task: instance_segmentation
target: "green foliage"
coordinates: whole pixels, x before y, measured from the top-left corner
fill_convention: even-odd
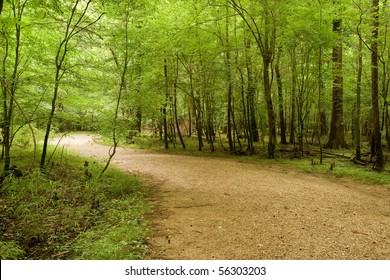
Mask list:
[[[15,155],[20,163],[18,169],[23,171],[24,176],[20,178],[14,178],[4,181],[0,189],[0,204],[2,225],[0,229],[2,233],[0,250],[2,258],[7,259],[114,259],[139,259],[144,256],[146,248],[144,242],[147,232],[147,224],[143,221],[143,217],[149,209],[146,205],[146,194],[145,190],[136,176],[123,173],[114,169],[108,171],[102,179],[97,177],[103,167],[92,160],[88,161],[88,168],[84,159],[69,155],[65,152],[57,153],[49,164],[46,174],[40,173],[36,167],[31,168],[29,160],[31,153],[26,150]],[[106,237],[98,239],[101,235]],[[119,249],[114,253],[115,248]]]
[[[0,241],[0,259],[3,260],[18,260],[22,259],[25,255],[26,253],[16,244],[17,243],[12,241],[10,242],[6,242]]]
[[[125,260],[143,259],[146,247],[144,243],[144,238],[147,232],[144,227],[140,227],[144,210],[134,205],[134,201],[113,200],[105,206],[110,209],[105,214],[105,218],[107,223],[96,226],[92,229],[78,236],[74,246],[75,250],[75,254],[74,258],[78,259],[101,260],[110,260],[127,259]]]
[[[351,179],[360,182],[368,184],[374,184],[388,186],[390,187],[390,178],[388,172],[384,172],[380,173],[372,170],[372,165],[364,166],[357,166],[348,160],[326,159],[322,165],[318,164],[318,160],[319,159],[315,159],[317,164],[312,165],[312,159],[281,160],[277,160],[278,163],[296,168],[312,173],[317,174],[321,174],[325,176],[329,176],[337,178]],[[333,170],[330,169],[331,164],[335,164]]]

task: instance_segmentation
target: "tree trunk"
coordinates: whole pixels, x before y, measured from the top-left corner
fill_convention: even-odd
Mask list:
[[[15,49],[14,53],[15,55],[12,73],[10,86],[7,88],[6,81],[6,61],[8,57],[9,42],[8,38],[4,38],[6,46],[5,45],[6,50],[3,61],[3,107],[3,116],[4,116],[2,128],[3,132],[4,163],[4,172],[10,169],[11,156],[12,134],[12,121],[14,113],[14,109],[15,97],[17,91],[19,70],[21,51],[21,25],[20,25],[27,0],[22,3],[18,3],[21,5],[17,5],[12,1],[12,7],[15,23]],[[6,93],[9,89],[9,95]],[[5,37],[8,35],[4,35]],[[2,2],[1,7],[2,9]]]
[[[165,87],[165,102],[162,109],[163,113],[163,121],[164,139],[164,143],[165,149],[169,149],[168,138],[168,133],[167,114],[167,105],[169,97],[169,91],[168,76],[168,72],[167,59],[164,59],[164,67]]]
[[[283,49],[279,48],[277,54],[275,69],[275,71],[277,82],[278,89],[279,113],[281,141],[281,144],[287,144],[286,133],[286,126],[285,121],[284,106],[283,87],[280,70],[280,58],[282,50]]]
[[[273,14],[274,14],[269,1],[263,1],[263,15],[262,28],[258,23],[254,17],[245,9],[239,1],[227,0],[227,10],[229,5],[231,6],[244,21],[256,41],[256,42],[261,54],[263,63],[263,74],[264,96],[267,107],[269,140],[268,145],[268,158],[275,158],[276,138],[276,128],[275,117],[273,108],[271,87],[272,81],[270,75],[273,71],[271,65],[274,57],[276,36],[276,28]],[[228,16],[227,21],[228,23]]]
[[[323,116],[322,107],[323,84],[322,75],[322,57],[323,55],[322,46],[320,46],[318,64],[318,129],[317,133],[319,148],[320,146],[320,164],[323,164],[323,154],[322,135],[322,114]]]
[[[323,146],[322,142],[323,130],[323,115],[324,113],[322,108],[323,90],[323,76],[322,72],[323,64],[322,66],[323,54],[323,46],[321,45],[319,46],[318,65],[318,128],[317,126],[318,131],[317,132],[318,142],[320,150],[320,163],[322,166],[323,162]],[[319,0],[318,1],[320,5],[320,28],[322,28],[323,15],[323,11],[321,1]]]
[[[203,137],[202,114],[202,108],[201,104],[200,95],[198,92],[197,95],[195,98],[195,102],[197,110],[196,111],[196,124],[197,132],[198,146],[198,150],[201,151],[202,151],[203,147],[203,140],[202,135]]]
[[[251,141],[256,143],[259,142],[259,135],[256,118],[255,101],[255,92],[256,90],[254,82],[252,67],[252,60],[249,51],[251,47],[251,44],[250,39],[245,39],[246,61],[247,74],[248,84],[247,94],[248,106],[248,113],[249,117],[248,120],[249,124],[250,134],[252,138]]]
[[[372,160],[375,159],[374,169],[380,171],[384,170],[384,159],[382,146],[381,139],[380,122],[379,103],[379,91],[378,82],[379,78],[378,71],[378,44],[377,46],[379,23],[379,18],[378,14],[379,10],[379,0],[372,0],[372,13],[373,17],[372,30],[371,57],[371,86],[372,108],[372,121],[371,132],[372,136],[371,147],[371,154]]]
[[[356,91],[356,107],[355,112],[354,127],[355,137],[354,135],[355,140],[355,144],[356,160],[360,161],[361,159],[361,135],[360,124],[361,96],[361,85],[362,79],[363,61],[363,57],[362,52],[363,44],[359,37],[359,47],[358,52],[359,50],[358,61],[357,86]]]
[[[62,69],[61,65],[63,64],[60,65],[57,64],[56,70],[55,83],[52,101],[51,106],[51,110],[48,119],[46,127],[46,132],[45,132],[43,148],[41,157],[40,166],[41,170],[44,170],[46,161],[48,143],[49,137],[51,130],[52,123],[54,116],[56,107],[56,103],[58,94],[60,79],[60,73]]]
[[[226,38],[225,45],[225,53],[226,58],[225,60],[226,66],[226,70],[227,92],[227,136],[229,144],[229,149],[230,153],[233,153],[234,151],[233,137],[232,130],[233,129],[232,122],[232,100],[233,88],[231,74],[231,60],[230,55],[229,32],[229,9],[227,5],[226,8],[226,30],[225,34]]]
[[[58,46],[56,55],[55,60],[55,74],[53,95],[51,105],[51,109],[48,117],[45,134],[40,164],[40,168],[42,171],[45,169],[47,150],[49,137],[54,116],[56,108],[56,104],[57,100],[60,83],[62,78],[66,71],[63,69],[63,65],[68,54],[69,48],[69,43],[72,38],[82,30],[84,30],[96,23],[102,17],[102,13],[95,21],[85,24],[85,22],[83,20],[88,10],[92,0],[88,0],[84,5],[81,14],[77,17],[77,10],[80,0],[77,0],[73,5],[70,16],[66,23],[65,33],[63,38]],[[82,24],[86,25],[82,27],[80,25]]]
[[[263,69],[264,89],[264,93],[265,101],[267,106],[268,120],[269,135],[268,150],[268,157],[272,159],[275,158],[275,150],[277,141],[276,138],[276,125],[274,112],[273,108],[271,88],[270,73],[271,69],[271,55],[266,53],[262,55],[263,59]]]
[[[142,131],[142,110],[140,106],[136,106],[138,107],[134,110],[136,110],[135,117],[136,127],[137,131],[141,133]]]
[[[297,87],[297,71],[296,52],[294,48],[292,51],[291,57],[292,65],[292,79],[291,100],[291,109],[290,130],[290,135],[289,140],[290,144],[295,144],[295,140],[296,120],[296,99],[297,93],[296,95]]]
[[[183,149],[186,149],[186,146],[184,141],[182,135],[180,128],[177,109],[177,83],[179,72],[179,59],[177,54],[176,59],[176,70],[174,84],[174,105],[173,103],[174,109],[174,115],[177,132]]]
[[[332,114],[330,131],[329,138],[327,145],[328,148],[332,148],[345,147],[344,128],[343,105],[343,81],[342,66],[343,50],[342,43],[340,39],[337,45],[333,49],[332,59],[333,65],[333,72],[334,78],[333,82],[332,107]],[[342,19],[334,19],[333,22],[333,31],[337,36],[341,36],[342,26]]]

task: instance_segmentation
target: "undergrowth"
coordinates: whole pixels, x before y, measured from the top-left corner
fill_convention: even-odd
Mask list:
[[[276,161],[278,163],[289,166],[306,171],[307,172],[321,174],[325,176],[329,176],[337,178],[343,178],[350,179],[367,184],[372,184],[390,186],[390,175],[388,171],[378,172],[373,170],[371,163],[364,166],[357,165],[350,161],[349,160],[329,158],[324,160],[323,164],[312,164],[312,158],[305,158],[303,159],[286,160],[281,159]]]
[[[86,161],[63,151],[56,154],[48,165],[45,173],[41,173],[38,168],[31,166],[32,153],[24,151],[16,151],[13,161],[24,174],[21,178],[14,178],[4,181],[0,189],[0,259],[143,259],[146,251],[145,239],[148,231],[148,226],[143,217],[145,213],[149,211],[146,201],[147,193],[136,176],[123,173],[115,169],[109,169],[100,180],[97,176],[103,168],[100,164],[91,160]]]

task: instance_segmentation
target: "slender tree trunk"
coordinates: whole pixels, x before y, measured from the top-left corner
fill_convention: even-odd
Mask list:
[[[249,38],[248,37],[245,41],[246,69],[247,67],[248,90],[247,88],[248,112],[249,118],[248,118],[250,130],[250,134],[252,138],[251,141],[256,143],[259,142],[259,133],[257,125],[256,117],[255,102],[255,94],[256,90],[255,85],[252,68],[252,62],[251,55],[249,51],[251,48],[251,42]]]
[[[5,159],[4,158],[5,146],[5,138],[4,129],[5,121],[7,118],[8,114],[7,110],[8,110],[7,100],[8,96],[7,94],[6,73],[6,62],[8,55],[8,41],[5,35],[4,34],[5,48],[5,53],[3,57],[2,64],[2,76],[0,80],[2,81],[1,86],[3,101],[3,117],[2,121],[3,123],[0,128],[1,130],[1,135],[3,139],[2,144],[2,149],[1,160]]]
[[[174,115],[177,132],[183,149],[186,149],[186,146],[181,133],[179,121],[178,117],[177,100],[177,83],[179,72],[179,58],[177,54],[176,59],[176,70],[174,83],[173,87],[174,85]]]
[[[10,121],[8,119],[9,114],[8,113],[8,88],[6,80],[7,71],[7,67],[6,63],[8,56],[9,44],[8,39],[6,34],[4,34],[5,47],[5,51],[2,63],[2,82],[3,104],[3,122],[1,127],[3,140],[2,147],[2,154],[1,159],[4,159],[5,155],[5,151],[10,148],[9,147],[10,140],[9,125]],[[9,161],[7,164],[5,161],[4,167],[4,171],[7,171],[9,168]],[[9,154],[8,157],[10,158]]]
[[[142,131],[142,110],[140,106],[136,106],[138,107],[134,110],[136,110],[135,117],[136,127],[137,131],[141,133]]]
[[[318,117],[318,128],[317,126],[318,131],[317,134],[319,147],[320,149],[320,163],[322,166],[323,162],[323,146],[322,142],[323,130],[322,116],[323,116],[322,106],[323,86],[323,77],[322,70],[323,50],[323,46],[321,45],[319,46],[318,65]],[[322,5],[321,0],[318,0],[318,1],[320,5],[320,28],[322,28],[323,14]]]
[[[227,5],[226,7],[226,30],[225,34],[226,38],[225,45],[226,66],[227,96],[227,136],[229,144],[229,149],[230,153],[234,153],[234,147],[232,129],[233,129],[232,122],[232,100],[233,88],[231,74],[231,61],[230,54],[229,31],[229,9]]]
[[[233,97],[232,104],[232,118],[233,130],[233,134],[234,152],[237,153],[241,153],[242,151],[242,147],[240,139],[240,136],[238,132],[235,116],[235,109],[234,111],[235,105],[234,99]],[[236,140],[237,138],[237,144],[238,142],[239,148],[237,152],[236,144]]]
[[[296,102],[297,106],[298,130],[298,139],[299,149],[302,158],[304,155],[304,129],[306,116],[308,115],[307,108],[305,112],[305,105],[307,106],[306,96],[307,86],[307,82],[309,74],[310,56],[310,49],[304,56],[304,61],[301,62],[301,80],[300,78],[298,93]]]
[[[372,0],[372,13],[373,17],[372,30],[371,57],[371,86],[372,108],[372,121],[371,132],[372,136],[371,147],[371,158],[376,157],[374,168],[375,170],[382,171],[384,168],[384,159],[381,138],[380,122],[379,103],[379,91],[378,82],[379,78],[378,69],[378,44],[377,46],[379,23],[379,0]]]
[[[96,23],[103,16],[101,15],[94,21],[89,23],[84,26],[80,26],[85,23],[83,20],[85,17],[90,5],[93,0],[88,0],[85,4],[82,9],[82,13],[76,19],[76,12],[81,1],[82,0],[76,0],[71,11],[69,18],[66,24],[65,33],[63,38],[58,46],[55,61],[56,70],[55,71],[54,87],[52,100],[51,105],[51,109],[48,117],[43,146],[40,164],[40,167],[42,171],[45,169],[46,158],[47,154],[47,150],[49,137],[56,108],[58,93],[61,80],[65,72],[63,65],[68,54],[69,48],[69,43],[72,38],[83,30],[84,30]]]
[[[322,114],[323,116],[322,107],[322,102],[323,88],[322,67],[322,60],[323,52],[322,47],[321,45],[319,50],[318,65],[318,129],[317,135],[318,139],[318,143],[320,148],[320,164],[323,164],[323,147],[321,138],[323,134],[322,133]],[[321,13],[321,20],[322,18],[322,11]]]
[[[297,87],[297,71],[296,52],[294,48],[292,51],[291,57],[292,65],[292,74],[291,105],[291,109],[290,130],[290,138],[289,140],[290,144],[295,144],[295,140],[296,122],[296,99],[297,93],[296,95]]]
[[[190,104],[188,106],[188,133],[188,137],[191,137],[192,135],[192,114],[191,105],[193,101],[190,101]]]
[[[250,103],[248,94],[245,98],[245,87],[244,76],[240,68],[238,67],[239,69],[241,85],[241,96],[243,116],[245,131],[245,135],[247,140],[247,144],[248,146],[247,151],[250,155],[255,154],[254,144],[253,143],[252,130],[250,124],[249,103]]]
[[[387,147],[389,151],[390,149],[390,132],[389,127],[390,123],[389,108],[389,103],[386,99],[384,106],[384,123],[386,135]]]
[[[195,124],[197,132],[198,144],[198,149],[200,152],[203,148],[203,143],[202,134],[203,136],[202,127],[202,109],[199,95],[195,96],[195,91],[193,77],[193,71],[191,66],[186,66],[189,77],[190,87],[190,94],[192,105],[192,109],[194,116],[195,120]],[[190,122],[191,124],[191,120],[190,118]],[[192,127],[191,125],[190,128]]]
[[[61,76],[60,74],[62,67],[62,62],[60,66],[57,64],[56,68],[55,83],[50,113],[48,118],[44,140],[43,148],[41,158],[40,166],[41,170],[44,170],[46,161],[48,143],[49,137],[51,130],[52,123],[54,116],[56,108],[56,104]]]
[[[162,109],[163,113],[163,119],[164,139],[164,143],[165,149],[169,149],[168,138],[168,133],[167,114],[167,104],[169,97],[169,91],[168,76],[168,72],[167,59],[164,59],[164,67],[165,87],[165,102]]]
[[[15,23],[15,56],[14,60],[10,86],[7,88],[6,81],[6,62],[8,55],[9,41],[6,34],[4,34],[6,47],[6,51],[4,56],[3,65],[3,77],[4,81],[3,90],[4,103],[3,114],[4,117],[3,122],[3,131],[4,163],[4,171],[10,170],[11,155],[12,137],[12,133],[11,129],[12,125],[12,121],[14,113],[14,108],[15,98],[17,90],[18,84],[18,78],[20,61],[21,49],[21,23],[23,14],[27,1],[18,4],[12,1],[11,6]],[[9,90],[9,95],[8,97],[7,90]]]
[[[280,68],[280,59],[282,50],[280,47],[277,52],[275,71],[277,82],[278,91],[279,111],[279,115],[281,134],[281,144],[287,144],[285,118],[284,107],[283,86],[281,77]]]
[[[359,45],[358,52],[359,50],[358,59],[358,69],[357,78],[356,99],[356,108],[354,124],[355,130],[355,145],[356,159],[360,161],[361,159],[361,135],[360,126],[361,96],[361,84],[362,80],[363,62],[363,56],[362,54],[363,44],[359,37]]]
[[[207,124],[206,125],[207,131],[210,147],[210,151],[214,152],[215,150],[214,144],[215,138],[215,134],[213,122],[214,114],[212,100],[211,93],[207,93],[205,98],[207,99],[205,100],[206,106],[206,119]]]
[[[125,57],[122,71],[120,77],[120,81],[117,98],[113,121],[112,135],[113,145],[110,149],[109,152],[109,157],[106,163],[99,176],[101,178],[108,168],[116,152],[119,142],[117,138],[117,125],[119,113],[120,105],[122,97],[123,92],[126,90],[126,76],[128,68],[129,56],[127,48],[125,52]],[[128,21],[128,13],[127,16],[126,27],[127,29]],[[120,67],[119,62],[116,66]],[[128,42],[128,38],[126,34],[126,39]]]
[[[198,150],[201,151],[202,151],[203,147],[203,140],[202,135],[203,137],[202,114],[202,108],[200,98],[200,96],[197,92],[197,96],[195,97],[196,111],[196,124],[197,130],[198,146]]]
[[[118,92],[116,102],[115,110],[113,119],[112,136],[113,145],[111,147],[109,151],[109,156],[107,161],[105,165],[99,175],[100,179],[104,174],[108,168],[114,156],[115,156],[119,141],[117,137],[117,127],[120,108],[123,92],[125,92],[127,88],[127,84],[126,77],[128,70],[130,59],[128,44],[129,44],[129,24],[130,18],[129,5],[126,9],[125,18],[125,46],[123,61],[123,66],[120,65],[119,58],[116,54],[114,49],[110,49],[112,54],[118,70],[120,83],[119,84]],[[127,4],[130,5],[130,3]]]

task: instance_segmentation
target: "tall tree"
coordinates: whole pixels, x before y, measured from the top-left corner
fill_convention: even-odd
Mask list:
[[[177,52],[175,55],[175,72],[173,86],[173,91],[174,97],[173,104],[174,116],[174,120],[176,127],[177,132],[183,149],[187,149],[181,132],[179,119],[178,116],[178,93],[177,95],[178,87],[179,67],[179,57]]]
[[[360,13],[359,17],[360,19],[356,27],[356,32],[358,35],[358,49],[357,70],[356,93],[356,101],[354,123],[354,133],[356,160],[361,161],[361,128],[360,130],[361,122],[361,99],[362,85],[363,63],[363,41],[361,37],[361,28],[363,17],[363,12],[360,7],[361,1],[359,1],[359,7]]]
[[[15,31],[14,35],[7,34],[4,28],[1,32],[4,42],[4,53],[2,67],[2,79],[3,105],[3,115],[2,130],[3,136],[4,158],[4,172],[10,169],[11,154],[12,134],[12,122],[15,108],[16,94],[18,87],[20,75],[21,53],[22,44],[21,40],[22,30],[21,26],[23,14],[28,1],[24,0],[25,1],[11,1],[11,8]],[[7,61],[10,59],[9,56],[11,42],[9,40],[14,40],[14,57],[13,62],[11,67],[8,67]],[[9,81],[7,83],[7,69],[11,68],[11,73]]]
[[[66,20],[63,37],[58,45],[55,58],[55,73],[53,93],[51,104],[51,109],[47,121],[40,164],[41,169],[44,170],[45,168],[47,152],[48,142],[57,105],[57,102],[61,81],[67,71],[65,65],[67,57],[74,46],[71,45],[73,39],[79,34],[87,29],[98,21],[99,21],[102,15],[98,16],[94,21],[88,21],[87,17],[87,13],[93,0],[84,1],[76,0],[71,9],[69,17]]]
[[[294,144],[295,146],[296,138],[295,140],[296,124],[296,110],[297,82],[297,67],[296,50],[294,45],[291,51],[291,70],[292,74],[291,89],[291,103],[290,124],[290,135],[289,140],[290,144]]]
[[[163,118],[164,141],[164,143],[165,149],[169,149],[168,132],[167,110],[167,108],[169,100],[169,86],[168,67],[168,63],[166,57],[164,60],[164,65],[165,91],[164,89],[165,95],[165,101],[162,108]]]
[[[261,53],[263,74],[262,72],[264,93],[264,97],[267,108],[269,141],[268,142],[268,158],[275,158],[276,146],[276,119],[273,107],[272,92],[272,75],[273,70],[271,66],[275,55],[276,31],[275,20],[273,10],[275,3],[268,0],[261,1],[261,11],[260,20],[257,20],[253,14],[251,14],[248,8],[243,6],[241,2],[233,0],[228,0],[229,5],[233,8],[246,24],[250,30],[252,35],[254,38]]]
[[[233,131],[233,126],[232,122],[233,114],[233,105],[232,107],[233,99],[233,88],[231,62],[231,54],[229,38],[229,9],[227,4],[226,7],[226,15],[225,38],[225,55],[226,71],[227,93],[227,134],[229,146],[229,150],[232,154],[235,150],[233,139],[234,132]]]
[[[380,117],[379,108],[379,88],[378,84],[379,79],[378,62],[378,52],[379,18],[379,0],[372,0],[372,30],[371,53],[371,90],[372,112],[372,120],[371,133],[372,137],[371,144],[371,156],[373,160],[375,156],[375,160],[374,169],[381,171],[384,169],[384,158],[381,137]]]
[[[333,49],[332,55],[333,71],[333,78],[332,101],[332,114],[330,130],[329,138],[328,142],[327,147],[332,148],[345,147],[344,126],[343,91],[343,54],[342,31],[342,18],[339,16],[333,20],[333,32],[335,33],[337,42]],[[333,1],[334,5],[338,5],[337,1]]]
[[[249,131],[250,133],[251,146],[253,146],[253,142],[259,142],[259,134],[256,115],[256,110],[255,108],[256,104],[255,93],[256,95],[256,90],[252,61],[252,56],[250,52],[251,46],[251,42],[250,38],[245,38],[245,53],[246,57],[247,79],[247,103]]]
[[[287,144],[286,131],[286,130],[284,107],[283,85],[281,74],[280,67],[280,61],[282,52],[282,48],[280,47],[279,47],[277,52],[275,68],[275,72],[277,81],[278,93],[279,120],[280,128],[281,144]]]
[[[323,94],[323,75],[322,71],[323,65],[322,66],[323,54],[323,46],[322,42],[320,42],[318,56],[318,108],[318,126],[317,130],[318,143],[320,147],[320,164],[323,164],[323,146],[321,137],[323,136],[322,132],[323,132],[322,118],[323,114],[322,104]],[[320,29],[322,28],[323,12],[323,10],[321,0],[318,0],[320,12],[320,17],[319,21]]]

